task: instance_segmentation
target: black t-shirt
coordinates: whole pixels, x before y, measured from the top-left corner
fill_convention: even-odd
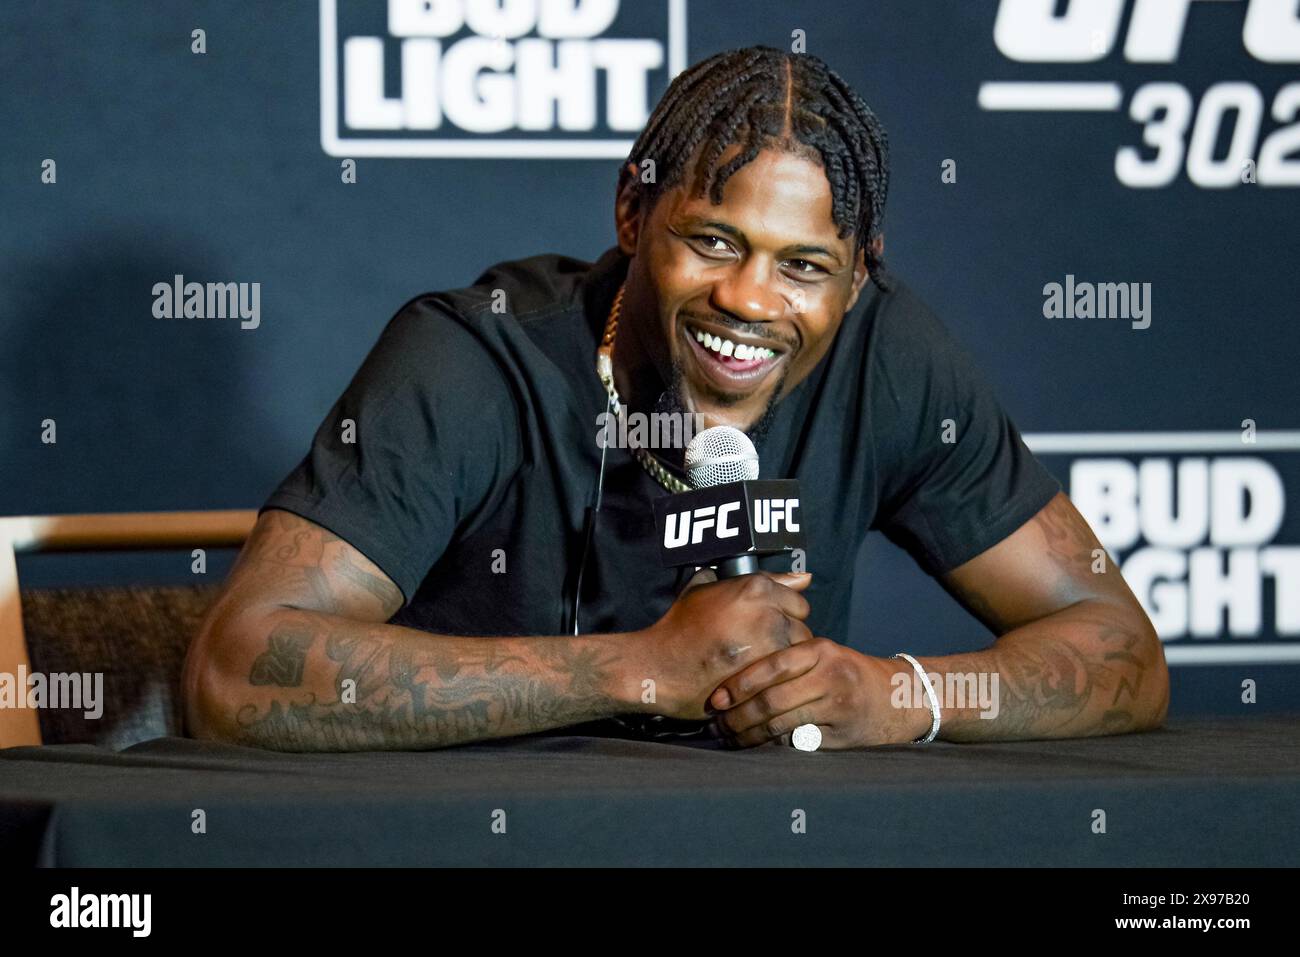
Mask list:
[[[607,399],[594,368],[595,349],[629,260],[615,247],[593,264],[551,254],[494,265],[469,288],[418,296],[399,310],[321,426],[309,452],[263,506],[289,510],[331,530],[370,558],[399,586],[407,602],[391,621],[435,633],[489,635],[568,634],[587,508],[594,498],[601,457],[596,433]],[[761,477],[799,479],[812,612],[808,624],[814,634],[846,643],[854,558],[868,530],[880,530],[934,576],[955,568],[1003,539],[1038,512],[1061,487],[1028,450],[984,379],[930,311],[897,279],[888,293],[868,284],[815,371],[777,405],[770,429],[759,445]],[[580,623],[583,633],[634,631],[658,621],[690,574],[661,566],[650,503],[666,493],[624,449],[609,448],[603,496],[582,585]],[[789,554],[761,559],[763,569],[789,570]]]

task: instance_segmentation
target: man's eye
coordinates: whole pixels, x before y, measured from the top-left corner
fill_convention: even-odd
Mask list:
[[[821,267],[814,263],[805,260],[797,259],[788,261],[797,268],[795,271],[804,276],[811,276],[825,271]]]
[[[710,252],[724,252],[728,251],[729,247],[726,241],[717,236],[705,234],[696,235],[695,239],[704,246],[705,249]],[[718,244],[715,247],[714,243]]]

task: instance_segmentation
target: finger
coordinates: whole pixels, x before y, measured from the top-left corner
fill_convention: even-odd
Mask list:
[[[750,739],[746,738],[746,744],[741,744],[735,735],[720,732],[719,737],[724,742],[726,747],[734,749],[767,745],[780,747],[789,749],[793,747],[793,731],[784,733],[777,738],[750,743]],[[825,749],[826,743],[830,740],[833,733],[831,726],[815,725],[822,734],[822,743],[818,750]]]
[[[800,594],[776,581],[777,576],[755,573],[728,580],[725,584],[734,589],[739,599],[757,608],[768,607],[771,612],[771,621],[763,622],[761,630],[772,635],[781,637],[780,645],[784,646],[798,640],[789,629],[788,625],[800,625],[810,612],[810,605]]]
[[[771,591],[776,606],[784,614],[791,618],[802,621],[807,618],[811,610],[809,602],[799,592],[811,582],[811,575],[806,573],[797,574],[787,573],[778,574],[772,573],[759,573],[765,575],[775,586]]]
[[[757,574],[762,574],[770,578],[777,583],[798,591],[802,591],[810,585],[812,580],[812,574],[808,572],[773,572],[761,571]]]
[[[814,635],[804,622],[783,615],[784,624],[781,630],[784,646],[793,646],[814,641]]]
[[[836,730],[834,726],[811,723],[820,733],[821,737],[816,750],[840,749],[840,745],[836,743],[837,739]],[[786,748],[793,748],[794,731],[782,734],[779,738],[773,739],[770,743]]]
[[[822,700],[826,695],[826,690],[822,683],[805,675],[780,683],[763,690],[746,702],[732,709],[719,713],[720,724],[729,734],[738,735],[754,729],[761,729],[782,716],[799,710]],[[785,727],[778,726],[771,728],[768,737],[774,737],[789,731],[801,723],[810,723],[811,719]]]
[[[781,612],[790,618],[799,621],[804,621],[810,615],[811,607],[807,599],[797,592],[783,587],[778,587],[775,591],[777,605]]]
[[[717,710],[736,709],[772,686],[803,675],[814,668],[820,659],[820,650],[815,641],[797,643],[769,654],[747,666],[724,680],[710,697],[709,704]]]
[[[698,569],[684,587],[681,594],[684,594],[693,588],[705,584],[717,581],[717,577],[716,572],[711,568],[707,567],[703,567]]]
[[[832,735],[833,729],[830,725],[817,719],[819,702],[812,702],[775,716],[760,724],[732,736],[732,740],[737,747],[745,748],[757,746],[773,741],[788,741],[794,730],[803,724],[816,724],[822,732],[824,742]]]

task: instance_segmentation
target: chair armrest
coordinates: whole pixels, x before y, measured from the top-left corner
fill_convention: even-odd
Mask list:
[[[0,748],[24,745],[38,745],[42,743],[37,711],[25,707],[26,693],[25,682],[18,684],[19,671],[29,669],[30,663],[22,626],[21,605],[14,548],[8,538],[0,534],[0,679],[14,682],[15,703],[23,706],[11,708],[0,706]]]

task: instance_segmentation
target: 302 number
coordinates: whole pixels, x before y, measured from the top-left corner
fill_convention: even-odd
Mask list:
[[[1159,82],[1142,86],[1135,92],[1129,107],[1130,118],[1144,124],[1143,142],[1157,152],[1147,159],[1136,146],[1121,147],[1116,154],[1115,167],[1117,178],[1130,188],[1156,188],[1171,184],[1185,162],[1188,179],[1203,188],[1230,188],[1252,180],[1247,174],[1255,157],[1263,112],[1263,98],[1257,86],[1242,82],[1223,82],[1207,88],[1195,110],[1190,92],[1180,84]],[[1300,107],[1300,83],[1288,83],[1277,92],[1272,105],[1272,118],[1283,125],[1267,136],[1260,147],[1253,178],[1261,186],[1300,186],[1300,144],[1300,121],[1295,121]],[[1235,123],[1226,154],[1217,158],[1214,151],[1227,114],[1235,112]],[[1193,126],[1188,140],[1188,125]]]

